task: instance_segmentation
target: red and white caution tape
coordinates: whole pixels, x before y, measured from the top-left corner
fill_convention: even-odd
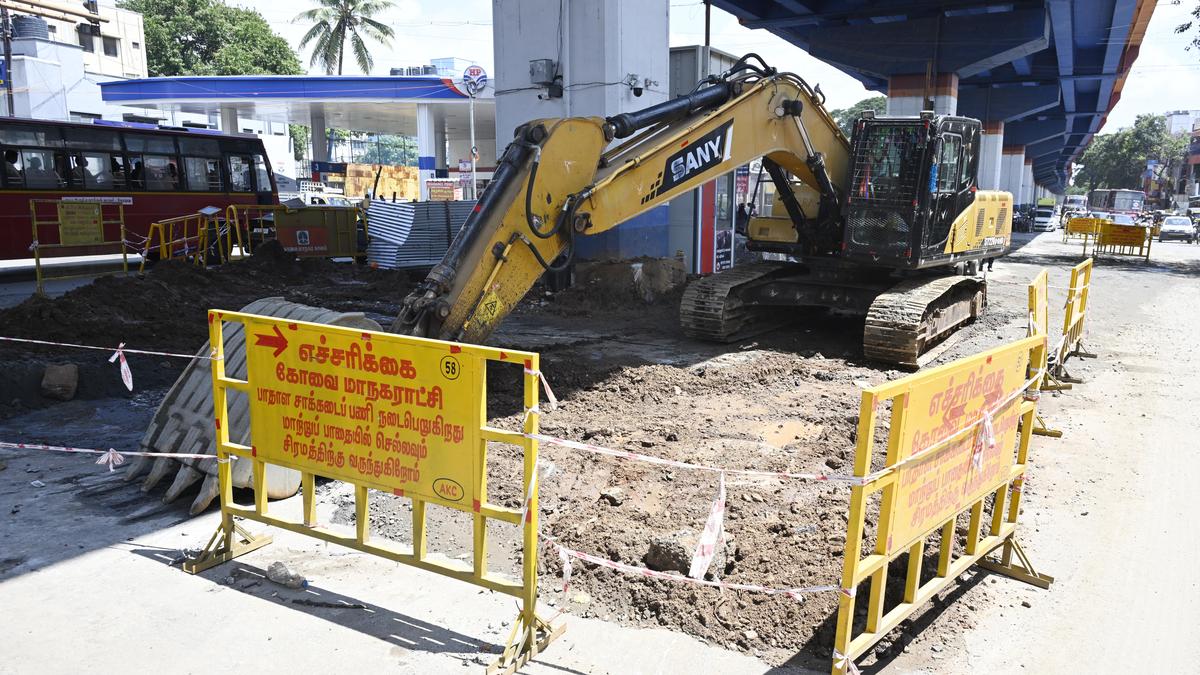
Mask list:
[[[117,349],[109,359],[110,364],[119,359],[120,365],[119,367],[121,379],[128,391],[133,392],[133,384],[132,375],[123,351],[125,343],[123,342],[119,344]]]
[[[113,351],[113,347],[108,347],[51,341],[0,336],[0,341],[12,342],[95,350],[109,352]],[[218,360],[214,350],[207,356],[202,355],[124,348],[124,342],[116,349],[127,354],[138,354],[190,359],[199,359]]]
[[[725,476],[722,472],[719,479],[718,494],[712,505],[711,510],[700,537],[690,565],[688,576],[694,579],[702,579],[707,572],[715,555],[716,548],[723,531],[723,520],[726,502]]]
[[[525,374],[532,375],[538,378],[541,385],[544,390],[548,400],[548,410],[553,411],[558,407],[558,400],[551,389],[547,379],[542,371],[524,367]],[[541,412],[537,410],[535,405],[535,412]]]
[[[701,579],[695,579],[675,573],[661,572],[642,567],[638,567],[617,562],[571,549],[560,544],[548,537],[542,537],[558,550],[560,556],[573,557],[593,564],[633,575],[695,585],[707,586],[729,590],[737,590],[761,593],[769,595],[784,595],[799,600],[807,594],[838,592],[852,598],[855,594],[854,589],[847,589],[834,585],[787,588],[774,588],[750,584],[730,583],[717,580],[709,581]]]
[[[110,363],[118,361],[120,365],[119,370],[122,382],[129,391],[133,392],[133,377],[125,356],[127,354],[141,354],[177,358],[218,360],[215,348],[211,351],[209,356],[124,348],[126,343],[122,342],[118,346],[109,359]],[[105,347],[31,339],[16,338],[0,336],[0,341],[32,344],[104,351],[111,351],[110,347]]]
[[[844,675],[861,675],[861,672],[853,660],[846,655],[835,649],[833,652],[834,667],[840,669]]]
[[[0,449],[14,449],[37,450],[68,453],[101,455],[94,463],[108,466],[109,470],[113,471],[115,467],[124,463],[126,457],[165,457],[175,459],[215,459],[220,463],[224,463],[234,459],[234,455],[223,460],[209,454],[189,453],[171,453],[140,451],[129,451],[121,452],[111,448],[106,450],[37,444],[0,442]]]
[[[572,563],[573,559],[564,547],[559,546],[558,550],[562,566],[563,584],[563,593],[565,594],[569,588],[570,579],[572,572]]]

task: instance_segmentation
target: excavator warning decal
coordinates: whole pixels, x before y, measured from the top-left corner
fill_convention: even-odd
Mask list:
[[[732,149],[733,121],[730,120],[693,142],[689,143],[666,159],[663,182],[654,193],[655,196],[665,193],[680,184],[719,165],[730,158]]]

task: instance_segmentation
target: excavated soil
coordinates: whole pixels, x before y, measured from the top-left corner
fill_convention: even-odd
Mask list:
[[[56,298],[33,296],[17,306],[0,310],[0,334],[13,337],[113,347],[123,342],[128,348],[183,353],[194,353],[208,338],[206,316],[209,309],[238,310],[259,297],[282,296],[288,300],[343,311],[362,311],[389,323],[412,283],[405,273],[330,262],[324,259],[295,259],[273,241],[260,247],[247,261],[206,269],[180,261],[163,261],[150,268],[144,276],[105,276]],[[46,363],[73,362],[81,367],[79,398],[101,398],[125,393],[114,368],[100,353],[6,343],[0,348],[0,419],[47,403],[38,390]],[[139,388],[170,385],[187,364],[181,359],[128,355]]]
[[[861,385],[903,376],[862,359],[861,321],[798,310],[791,326],[731,345],[715,345],[688,340],[678,329],[679,275],[668,265],[650,272],[651,294],[624,272],[601,265],[572,290],[552,295],[537,287],[489,342],[542,353],[542,367],[562,404],[541,416],[542,433],[699,464],[770,471],[850,473]],[[648,465],[543,444],[542,464],[555,470],[541,482],[541,589],[543,600],[565,612],[679,630],[716,644],[758,655],[771,664],[828,669],[838,594],[816,593],[797,599],[660,581],[575,561],[570,588],[563,593],[560,558],[548,538],[570,548],[633,566],[683,567],[690,555],[662,555],[701,530],[717,492],[718,474]],[[258,297],[280,295],[297,302],[391,317],[410,284],[408,277],[319,261],[297,262],[267,251],[247,262],[207,271],[180,265],[162,264],[144,278],[105,278],[55,300],[33,299],[0,315],[9,335],[192,351],[206,338],[205,309],[236,309]],[[728,476],[725,533],[708,578],[778,588],[838,585],[842,572],[849,488],[839,484],[739,477]],[[951,349],[942,360],[998,342],[1024,326],[1024,288],[1001,286],[990,292],[990,316],[969,328],[961,349]],[[523,492],[520,449],[495,443],[489,452],[489,501],[519,509]],[[490,369],[488,410],[492,425],[515,429],[522,421],[520,368]],[[428,550],[469,560],[471,515],[431,506]],[[372,492],[371,529],[375,535],[405,542],[411,538],[411,505],[406,499]],[[489,530],[490,567],[514,575],[520,560],[517,528],[498,524]],[[352,487],[328,482],[319,487],[320,499],[337,506],[335,524],[354,523]]]

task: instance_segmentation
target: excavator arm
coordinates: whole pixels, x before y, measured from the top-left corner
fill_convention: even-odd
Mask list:
[[[573,255],[575,237],[599,234],[758,157],[820,192],[821,212],[803,221],[806,227],[836,227],[850,156],[849,143],[821,104],[821,96],[797,76],[749,64],[750,54],[729,71],[686,96],[639,111],[606,118],[591,117],[534,120],[520,127],[499,161],[492,181],[443,259],[406,300],[391,330],[395,332],[468,342],[483,341],[545,271],[565,268]],[[779,171],[771,171],[778,189],[791,190]],[[625,140],[606,150],[615,139]]]

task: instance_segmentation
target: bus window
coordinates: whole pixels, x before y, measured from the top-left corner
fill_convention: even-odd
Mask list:
[[[200,191],[221,192],[221,183],[219,167],[219,160],[206,158],[184,157],[187,191]]]
[[[71,182],[74,187],[92,190],[114,190],[114,179],[111,156],[107,153],[91,152],[75,152],[71,157]]]
[[[251,180],[251,158],[247,155],[229,155],[230,189],[233,192],[254,192]]]
[[[185,155],[207,157],[220,157],[220,144],[216,139],[208,138],[199,138],[181,137],[177,139],[179,144],[181,154]]]
[[[7,185],[11,187],[15,186],[20,187],[24,186],[23,167],[19,151],[12,149],[6,149],[4,152],[4,162],[5,178]]]
[[[62,143],[58,130],[53,128],[47,129],[24,125],[13,125],[0,128],[0,144],[24,146],[60,147]]]
[[[30,188],[52,189],[61,187],[65,185],[62,172],[61,161],[56,158],[54,152],[49,150],[30,149],[21,151],[21,156],[25,185]]]
[[[125,141],[127,150],[132,153],[141,153],[176,154],[174,138],[163,136],[156,136],[141,134],[126,134]]]
[[[124,157],[120,155],[109,155],[109,172],[112,177],[112,189],[119,190],[124,190],[129,189],[129,173],[127,163]]]
[[[115,131],[97,127],[98,128],[67,128],[63,129],[65,144],[68,148],[118,151],[122,150],[119,134]]]
[[[265,158],[260,154],[255,154],[253,157],[256,180],[257,192],[271,192],[271,177],[266,165]]]
[[[179,190],[179,179],[178,170],[173,157],[158,155],[144,155],[134,158],[134,167],[133,174],[135,188],[144,185],[146,190],[164,191]]]

